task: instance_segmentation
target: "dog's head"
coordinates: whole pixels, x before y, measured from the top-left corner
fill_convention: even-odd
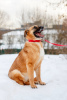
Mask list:
[[[42,32],[44,27],[43,26],[39,26],[35,25],[31,27],[27,30],[25,30],[24,35],[25,38],[26,36],[26,39],[38,39],[36,38],[41,39],[45,36],[40,33]]]

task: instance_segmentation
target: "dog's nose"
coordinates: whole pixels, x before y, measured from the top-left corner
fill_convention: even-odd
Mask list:
[[[42,26],[39,27],[42,31],[44,27]]]
[[[45,27],[41,26],[38,28],[42,29]]]

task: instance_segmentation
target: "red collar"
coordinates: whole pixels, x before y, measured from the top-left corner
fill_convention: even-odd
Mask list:
[[[30,42],[41,42],[41,40],[27,40]]]

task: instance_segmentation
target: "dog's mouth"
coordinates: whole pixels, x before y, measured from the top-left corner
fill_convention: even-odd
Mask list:
[[[43,38],[45,36],[40,33],[42,32],[44,27],[39,27],[38,30],[37,28],[35,32],[34,30],[34,36],[38,38]]]

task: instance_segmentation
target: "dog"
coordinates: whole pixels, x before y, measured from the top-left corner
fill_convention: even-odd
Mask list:
[[[17,57],[13,63],[9,71],[8,76],[13,80],[22,85],[31,85],[32,88],[37,88],[36,84],[45,85],[47,84],[44,82],[42,82],[41,77],[41,64],[44,57],[44,51],[43,46],[41,41],[44,36],[44,35],[41,34],[42,30],[43,32],[43,27],[41,26],[35,25],[31,27],[27,30],[25,30],[24,35],[24,37],[28,40],[25,44],[24,48],[20,51]],[[36,75],[35,79],[34,77],[34,70],[36,74]]]

